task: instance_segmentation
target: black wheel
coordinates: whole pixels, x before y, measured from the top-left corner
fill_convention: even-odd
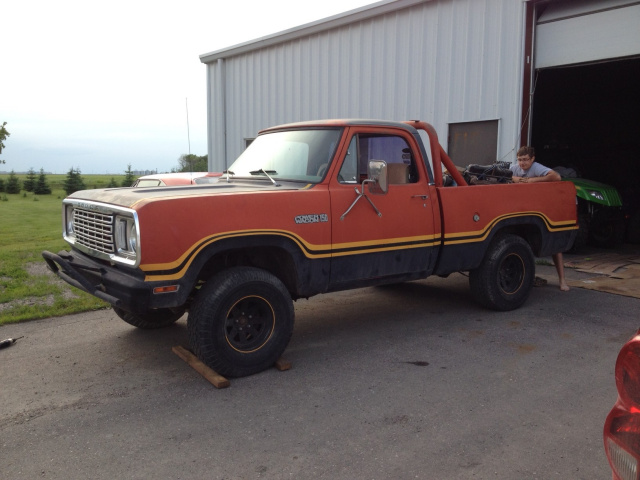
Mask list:
[[[591,242],[594,246],[608,248],[614,248],[619,246],[623,243],[625,231],[624,217],[621,211],[608,211],[604,209],[594,215],[590,226],[589,235]]]
[[[188,317],[188,330],[190,343],[195,353],[203,362],[222,375],[236,377],[254,374],[272,366],[283,353],[292,335],[294,322],[294,311],[292,299],[283,283],[275,276],[263,270],[250,267],[236,267],[217,274],[202,287],[193,304]]]
[[[492,242],[479,268],[469,272],[469,279],[471,292],[476,301],[488,308],[503,311],[512,310],[521,306],[529,296],[535,275],[535,263],[533,254],[528,244],[519,236],[508,234],[495,238]]]
[[[154,329],[166,327],[174,323],[181,318],[185,311],[183,308],[177,309],[160,309],[149,312],[145,314],[136,314],[114,307],[113,310],[121,319],[133,326],[143,329]]]
[[[573,246],[571,247],[571,251],[579,251],[587,245],[589,236],[589,218],[588,214],[578,214],[578,224],[579,228],[575,238]]]
[[[626,241],[633,244],[640,244],[640,211],[636,211],[636,212],[632,214],[627,226],[626,235]]]

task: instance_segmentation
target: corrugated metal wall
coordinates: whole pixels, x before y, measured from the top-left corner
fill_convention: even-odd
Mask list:
[[[302,27],[299,37],[264,47],[257,41],[255,50],[228,56],[218,52],[217,59],[208,64],[209,97],[210,169],[220,171],[244,150],[244,139],[254,137],[261,128],[288,122],[325,118],[374,118],[395,120],[420,119],[432,123],[436,128],[442,145],[447,148],[448,123],[499,119],[498,158],[509,153],[518,142],[522,80],[523,20],[523,2],[514,0],[435,0],[418,3],[400,1],[392,3],[397,10],[324,31],[305,35]]]

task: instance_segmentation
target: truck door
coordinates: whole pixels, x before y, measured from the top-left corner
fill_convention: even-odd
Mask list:
[[[429,184],[425,166],[419,163],[420,155],[414,138],[407,132],[391,129],[386,133],[379,129],[353,128],[350,132],[348,148],[334,168],[330,185],[331,203],[332,247],[330,289],[345,288],[346,284],[370,283],[372,279],[384,278],[402,280],[425,277],[433,270],[434,246],[440,239],[440,225],[434,223],[434,213],[438,208],[435,188]],[[362,181],[367,178],[367,168],[370,160],[384,160],[387,165],[389,183],[387,195],[372,194],[367,183],[363,186]],[[362,197],[353,205],[363,187],[366,197]]]

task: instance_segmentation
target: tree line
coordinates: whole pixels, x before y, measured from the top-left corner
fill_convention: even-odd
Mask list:
[[[6,182],[0,178],[0,192],[11,194],[18,194],[23,190],[27,192],[31,192],[35,194],[51,194],[52,192],[43,169],[41,169],[38,176],[32,167],[29,171],[25,180],[21,181],[12,169]],[[83,177],[79,168],[71,167],[63,183],[63,188],[67,195],[87,188]],[[106,188],[127,187],[131,186],[135,182],[136,178],[129,164],[123,180],[120,184],[112,177]]]
[[[29,192],[40,195],[47,194],[51,194],[52,190],[48,182],[43,168],[38,175],[33,168],[30,168],[24,181],[20,180],[12,169],[7,180],[0,178],[0,193],[17,194],[23,190]],[[178,161],[179,165],[178,169],[172,169],[173,172],[207,171],[208,167],[207,163],[208,159],[207,155],[201,156],[191,154],[181,156]],[[66,194],[69,195],[77,191],[87,189],[86,184],[79,168],[71,167],[63,183],[63,188]],[[125,177],[119,184],[113,176],[106,188],[129,187],[135,182],[136,178],[130,163],[125,173]]]
[[[10,173],[9,177],[6,182],[0,178],[0,193],[18,194],[22,190],[36,194],[51,194],[52,190],[48,183],[43,168],[40,169],[40,174],[36,175],[35,169],[31,168],[28,172],[25,180],[21,183],[13,170]],[[207,155],[199,156],[192,154],[181,155],[178,160],[178,169],[172,169],[172,172],[199,172],[208,171],[208,160]],[[67,195],[80,190],[86,189],[86,185],[81,175],[80,169],[71,167],[63,183],[63,187]],[[122,182],[119,185],[113,177],[106,188],[125,187],[129,187],[135,182],[136,178],[129,164]],[[3,122],[0,126],[0,154],[5,147],[4,141],[11,135],[6,129],[7,122]],[[0,165],[7,162],[4,160],[0,160]]]
[[[208,155],[199,156],[192,154],[184,154],[179,157],[178,162],[178,169],[174,169],[171,171],[178,172],[208,172]]]
[[[28,192],[32,192],[36,194],[52,194],[51,188],[48,183],[43,169],[41,169],[38,177],[32,167],[28,172],[27,177],[22,184],[13,171],[10,174],[9,178],[5,184],[4,179],[0,179],[0,192],[3,192],[13,194],[19,193],[23,189]]]
[[[9,177],[6,182],[0,177],[0,192],[11,194],[19,194],[22,190],[36,194],[52,194],[52,189],[48,183],[44,169],[40,168],[40,173],[37,177],[34,169],[30,167],[25,180],[21,182],[13,169],[10,173]],[[80,169],[71,167],[63,184],[63,187],[67,195],[87,188],[81,175]],[[132,185],[136,179],[130,163],[125,174],[125,178],[119,185],[112,176],[107,188],[120,187],[128,187]],[[11,135],[6,128],[7,122],[3,122],[0,126],[0,154],[5,147],[4,141]],[[0,160],[0,164],[5,164],[6,160]]]

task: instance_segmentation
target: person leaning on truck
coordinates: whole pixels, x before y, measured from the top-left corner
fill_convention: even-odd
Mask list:
[[[529,146],[523,146],[517,152],[517,163],[510,166],[510,170],[513,172],[512,183],[528,183],[543,182],[560,181],[561,177],[559,173],[535,161],[535,151],[533,147]],[[551,255],[558,275],[560,290],[567,291],[570,289],[565,279],[562,252]]]

